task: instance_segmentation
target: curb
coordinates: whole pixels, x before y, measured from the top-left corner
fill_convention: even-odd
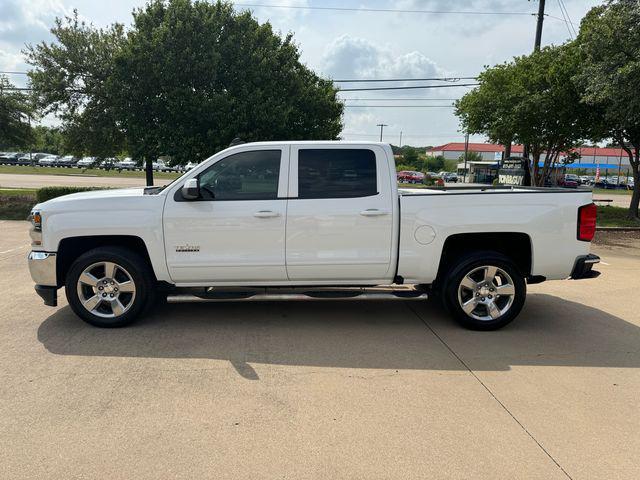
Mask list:
[[[632,231],[630,232],[636,231],[640,231],[640,227],[600,227],[596,226],[596,231],[608,231],[619,232]]]

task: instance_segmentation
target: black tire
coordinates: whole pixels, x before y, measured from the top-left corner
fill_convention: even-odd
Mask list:
[[[122,247],[101,247],[89,251],[80,256],[71,266],[66,276],[65,289],[69,305],[78,316],[91,325],[106,328],[122,327],[130,324],[155,304],[155,278],[152,270],[146,261],[138,255],[130,250]],[[92,265],[101,262],[112,262],[125,269],[135,286],[135,294],[124,312],[120,315],[108,318],[93,313],[84,307],[78,293],[78,281],[83,272]]]
[[[479,251],[468,254],[461,258],[453,265],[446,276],[442,290],[445,307],[458,323],[468,329],[486,331],[500,329],[515,319],[524,305],[526,296],[526,282],[523,275],[510,259],[497,252],[491,251]],[[470,272],[475,278],[483,272],[482,268],[488,266],[496,267],[499,271],[494,282],[500,282],[506,278],[505,273],[510,277],[511,283],[504,282],[508,285],[513,285],[513,297],[511,303],[508,307],[510,295],[496,295],[494,291],[488,292],[488,286],[483,290],[473,290],[466,287],[462,288],[462,292],[467,296],[459,298],[459,289],[463,280]],[[503,307],[505,311],[496,318],[490,316],[490,309],[482,303],[476,304],[476,309],[469,314],[462,309],[461,302],[466,298],[470,299],[478,295],[483,301],[493,302],[500,312]],[[491,301],[487,298],[481,296],[483,291],[489,294],[493,293]],[[485,285],[484,279],[478,283],[478,288]],[[483,319],[474,318],[478,316],[492,317]],[[477,292],[469,296],[472,291]],[[473,301],[478,302],[477,298]]]

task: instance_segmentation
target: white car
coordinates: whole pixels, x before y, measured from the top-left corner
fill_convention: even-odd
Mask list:
[[[84,192],[55,198],[35,206],[32,212],[32,248],[28,262],[37,291],[47,305],[57,305],[57,290],[63,286],[72,311],[92,325],[107,327],[124,326],[171,294],[176,301],[199,297],[211,300],[311,298],[394,298],[420,300],[435,292],[456,320],[468,328],[488,330],[503,327],[517,316],[525,302],[526,284],[550,280],[589,278],[598,274],[591,268],[600,258],[590,253],[590,242],[595,234],[596,210],[590,191],[517,187],[452,187],[398,190],[393,153],[388,143],[340,142],[269,142],[240,144],[215,154],[167,186]]]
[[[118,168],[126,170],[134,170],[139,167],[138,166],[137,162],[133,161],[131,157],[127,157],[124,159],[116,163],[116,168]]]
[[[184,170],[187,171],[189,171],[198,166],[198,163],[190,162],[189,162],[184,166]]]
[[[97,161],[97,157],[88,156],[84,157],[78,161],[75,165],[79,168],[89,168],[95,165]]]
[[[57,155],[48,155],[37,160],[38,165],[43,166],[55,166],[59,158]]]
[[[70,167],[74,166],[78,162],[77,158],[72,155],[69,155],[65,156],[59,157],[56,163],[57,166],[63,166]]]

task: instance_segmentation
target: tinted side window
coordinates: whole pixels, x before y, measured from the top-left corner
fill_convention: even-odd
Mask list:
[[[315,198],[342,198],[371,196],[377,194],[376,169],[376,161],[374,152],[366,149],[300,149],[298,156],[298,198],[306,199]]]
[[[227,200],[254,200],[277,199],[281,156],[281,150],[264,150],[237,153],[229,156],[217,162],[199,175],[201,195],[204,199]]]

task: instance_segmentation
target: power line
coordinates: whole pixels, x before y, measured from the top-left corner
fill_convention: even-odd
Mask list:
[[[571,28],[569,25],[568,20],[565,15],[564,11],[562,7],[562,4],[560,0],[557,0],[558,5],[560,9],[561,14],[564,20],[565,25],[569,34],[569,38],[573,40],[573,36]]]
[[[0,71],[0,74],[18,74],[27,75],[28,73],[29,72],[17,71]]]
[[[453,105],[344,105],[345,108],[453,108]]]
[[[566,23],[571,26],[571,28],[573,31],[575,37],[579,36],[578,35],[578,34],[571,19],[567,8],[565,2],[564,4],[564,0],[559,0],[560,6],[561,6],[561,10],[564,9],[564,13],[563,17],[566,17]]]
[[[375,91],[398,90],[421,89],[444,88],[454,88],[461,87],[478,86],[478,83],[474,83],[470,84],[443,85],[433,85],[411,86],[382,87],[358,88],[349,88],[345,89],[343,88],[337,89],[341,92],[358,91]]]
[[[477,80],[478,77],[473,77],[445,77],[423,78],[407,78],[385,79],[353,79],[331,80],[335,83],[355,83],[388,82],[400,82],[423,81],[438,81],[453,82],[457,82],[461,80]]]
[[[400,97],[392,98],[362,97],[357,98],[343,98],[340,100],[347,101],[404,101],[402,100],[411,101],[454,101],[459,100],[459,98],[455,98],[421,97]]]
[[[327,7],[313,6],[291,5],[261,4],[238,2],[233,2],[234,6],[256,8],[270,8],[293,9],[304,10],[327,11],[360,12],[389,13],[402,13],[425,14],[448,14],[471,15],[501,15],[512,16],[535,15],[535,13],[529,12],[502,11],[442,10],[426,10],[404,9],[361,8],[349,7]]]

